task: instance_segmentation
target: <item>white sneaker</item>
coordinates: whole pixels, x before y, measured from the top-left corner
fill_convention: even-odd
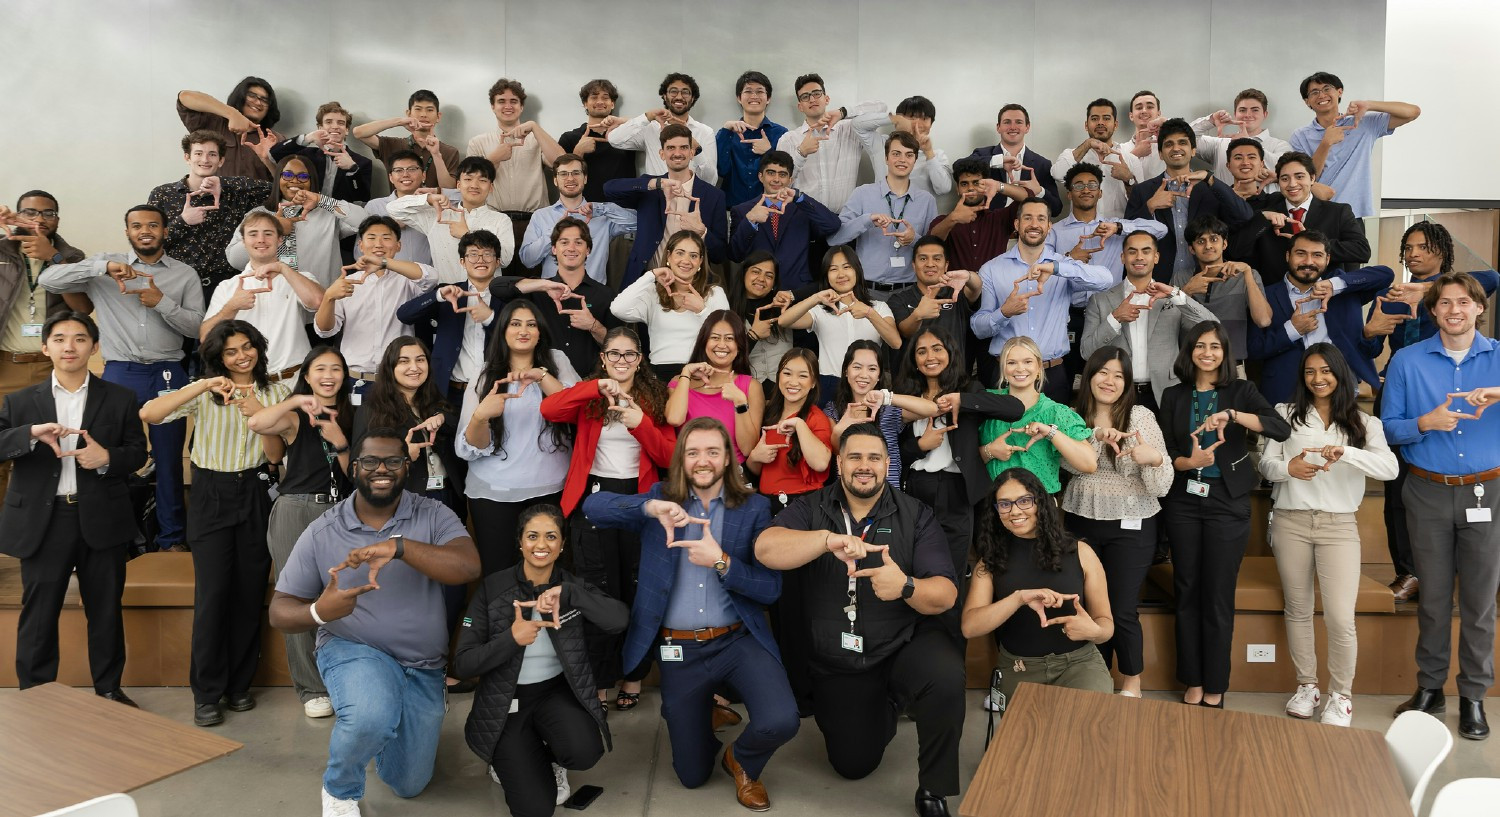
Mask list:
[[[334,712],[330,699],[326,696],[320,696],[306,701],[303,705],[305,715],[310,718],[323,718],[332,716]]]
[[[571,788],[568,779],[567,769],[553,762],[552,766],[556,787],[556,805],[561,806],[568,798],[571,792]]]
[[[1348,727],[1352,724],[1352,698],[1338,693],[1330,693],[1330,699],[1323,708],[1321,719],[1322,724]]]
[[[997,712],[1001,711],[999,706],[992,700],[992,696],[987,694],[982,704],[983,709],[990,712]]]
[[[1308,719],[1312,716],[1320,700],[1320,693],[1316,684],[1303,684],[1298,686],[1295,694],[1288,702],[1285,709],[1287,715],[1301,719]]]
[[[324,788],[321,792],[322,812],[322,817],[360,817],[359,801],[352,799],[336,799]]]

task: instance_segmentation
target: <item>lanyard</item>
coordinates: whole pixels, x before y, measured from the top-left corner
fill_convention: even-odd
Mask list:
[[[850,604],[843,608],[849,622],[849,633],[854,634],[857,617],[857,579],[853,576],[849,576],[847,584],[847,596]],[[846,508],[843,512],[846,531],[847,535],[858,536],[863,542],[873,524],[873,518],[868,518],[858,526],[859,532],[855,532],[855,523]]]
[[[1192,432],[1197,436],[1196,432],[1206,418],[1217,412],[1218,392],[1215,388],[1208,399],[1206,408],[1201,410],[1196,390],[1194,394],[1194,398],[1191,407],[1190,419]],[[1195,470],[1197,478],[1201,479],[1203,469],[1199,468]],[[1202,445],[1201,436],[1198,443]]]
[[[901,198],[902,200],[901,212],[897,213],[894,208],[893,192],[887,192],[885,195],[888,211],[893,220],[899,220],[903,219],[905,211],[911,200],[910,192]]]

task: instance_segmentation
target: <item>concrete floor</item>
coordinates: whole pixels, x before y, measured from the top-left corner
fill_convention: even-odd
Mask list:
[[[258,707],[249,713],[230,713],[217,733],[246,744],[235,754],[133,792],[143,817],[177,817],[181,815],[316,815],[331,719],[306,719],[291,688],[256,689]],[[587,811],[596,817],[696,817],[707,814],[747,814],[736,804],[729,777],[717,773],[699,790],[684,790],[670,770],[670,749],[653,689],[648,688],[639,707],[628,713],[610,713],[615,748],[592,770],[572,774],[572,783],[602,785],[604,792]],[[867,781],[843,781],[828,767],[814,721],[807,719],[795,740],[774,757],[764,776],[775,812],[788,815],[830,814],[905,815],[913,813],[916,741],[914,724],[904,719],[878,773]],[[483,763],[465,746],[461,734],[472,696],[452,697],[433,781],[421,796],[407,801],[396,797],[372,773],[362,811],[368,817],[419,817],[427,815],[507,814],[501,789],[489,780]],[[1445,782],[1464,777],[1500,777],[1500,739],[1476,742],[1459,739],[1428,789],[1425,808]],[[183,688],[130,688],[129,693],[145,709],[185,723],[191,723],[191,695]],[[979,707],[984,691],[972,690],[960,761],[966,781],[977,768],[984,742],[987,715]],[[1402,699],[1391,696],[1356,697],[1355,726],[1383,732],[1390,725],[1392,708]],[[1227,702],[1231,709],[1281,716],[1287,695],[1231,693]],[[1450,705],[1447,722],[1456,731],[1456,706]],[[1173,693],[1148,693],[1152,698],[1173,699]],[[960,798],[950,798],[950,810],[956,815]],[[1500,707],[1490,712],[1500,726]],[[738,726],[721,733],[732,738]]]

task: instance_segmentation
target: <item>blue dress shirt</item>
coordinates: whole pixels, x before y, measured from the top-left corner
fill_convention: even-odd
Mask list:
[[[919,238],[927,232],[927,227],[937,215],[936,201],[932,195],[910,185],[906,195],[894,196],[885,178],[881,177],[874,183],[859,186],[853,192],[840,213],[842,226],[828,241],[830,246],[845,244],[853,240],[865,280],[885,284],[908,284],[916,281],[912,268],[914,243],[896,248],[893,236],[886,236],[869,218],[870,214],[880,213],[905,220]]]
[[[1030,267],[1019,255],[1019,247],[1015,247],[985,264],[978,272],[982,283],[981,305],[970,318],[970,326],[977,338],[991,338],[989,349],[990,355],[998,355],[1007,340],[1016,336],[1030,336],[1038,345],[1045,361],[1065,356],[1070,347],[1067,335],[1068,310],[1075,294],[1098,292],[1109,288],[1113,279],[1110,270],[1102,266],[1083,264],[1058,253],[1044,250],[1037,263],[1054,262],[1056,272],[1043,283],[1043,293],[1030,299],[1028,311],[1012,318],[1002,315],[1001,306],[1010,294],[1016,281],[1028,274]]]
[[[1469,391],[1480,387],[1500,385],[1500,344],[1475,332],[1472,345],[1462,362],[1456,365],[1443,346],[1440,334],[1398,350],[1391,359],[1382,396],[1381,418],[1389,444],[1402,446],[1401,454],[1409,464],[1438,474],[1453,475],[1473,474],[1500,466],[1500,411],[1490,410],[1476,420],[1460,420],[1454,431],[1418,431],[1418,418],[1442,404],[1450,393]],[[1457,398],[1449,408],[1455,412],[1472,413],[1472,407]]]

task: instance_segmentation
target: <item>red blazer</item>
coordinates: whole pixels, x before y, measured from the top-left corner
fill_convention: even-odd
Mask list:
[[[562,495],[562,510],[570,516],[582,501],[603,426],[601,421],[587,415],[586,406],[600,398],[597,379],[589,379],[544,398],[539,409],[546,421],[573,423],[577,429],[569,470]],[[638,491],[643,494],[659,481],[657,469],[669,467],[676,443],[676,428],[666,424],[656,424],[648,413],[631,433],[640,444],[642,455],[639,462]]]

